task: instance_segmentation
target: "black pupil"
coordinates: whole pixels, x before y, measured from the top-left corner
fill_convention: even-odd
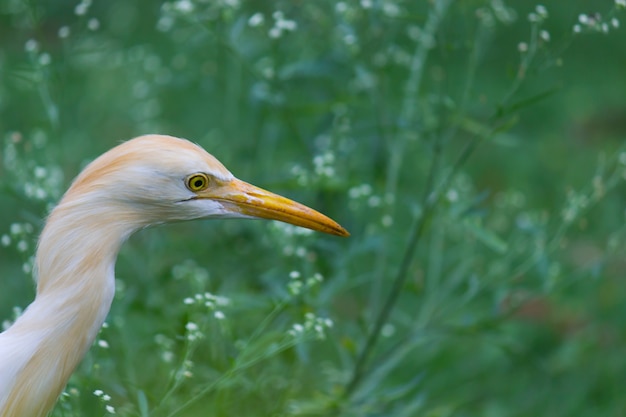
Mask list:
[[[196,188],[199,188],[203,186],[204,182],[201,178],[199,178],[193,181],[195,182],[193,183]]]

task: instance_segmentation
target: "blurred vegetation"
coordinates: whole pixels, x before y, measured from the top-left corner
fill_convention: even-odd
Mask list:
[[[168,2],[0,0],[1,265],[0,317],[8,322],[33,299],[32,258],[42,220],[83,165],[118,142],[144,133],[163,133],[193,139],[222,160],[238,177],[303,202],[335,218],[353,234],[341,240],[264,222],[208,221],[164,226],[140,232],[124,246],[117,263],[117,295],[105,329],[66,389],[53,415],[194,416],[620,416],[626,414],[626,400],[621,389],[626,369],[626,285],[624,281],[626,140],[626,43],[621,24],[626,6],[624,0],[520,2],[500,0],[398,0],[300,1],[180,0]]]

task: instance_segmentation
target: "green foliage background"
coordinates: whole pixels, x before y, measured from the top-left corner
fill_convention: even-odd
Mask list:
[[[626,50],[623,1],[547,1],[542,4],[496,0],[445,0],[275,1],[211,0],[69,2],[0,0],[0,133],[2,140],[0,215],[0,318],[10,320],[34,298],[30,267],[42,220],[83,165],[121,141],[144,133],[163,133],[192,139],[214,154],[240,178],[299,200],[335,218],[353,234],[345,240],[263,222],[207,221],[163,226],[140,232],[125,245],[117,262],[118,292],[105,329],[71,381],[52,415],[197,416],[624,416],[623,378],[626,374],[625,229]]]

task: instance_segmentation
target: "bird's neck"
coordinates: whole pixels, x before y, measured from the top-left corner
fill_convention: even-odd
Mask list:
[[[36,298],[14,325],[0,336],[0,373],[0,417],[19,416],[44,416],[54,403],[74,370],[92,344],[109,310],[114,294],[114,265],[120,246],[134,229],[118,219],[109,218],[112,211],[96,207],[87,209],[71,202],[66,204],[62,202],[51,214],[40,238],[36,259],[38,281]],[[16,409],[13,413],[2,410]]]

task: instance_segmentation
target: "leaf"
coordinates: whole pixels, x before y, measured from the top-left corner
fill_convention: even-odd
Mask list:
[[[556,86],[549,89],[539,93],[535,95],[518,101],[508,106],[504,106],[502,105],[498,107],[494,116],[496,118],[500,118],[509,114],[530,106],[544,100],[557,92],[561,90],[561,86]]]
[[[495,252],[502,254],[506,253],[508,249],[507,243],[501,239],[495,234],[488,230],[482,227],[481,223],[476,219],[466,219],[463,223],[466,228],[469,232],[486,246]]]
[[[149,411],[148,401],[146,396],[143,390],[139,390],[137,394],[137,400],[140,413],[140,417],[149,417],[150,414]]]
[[[468,117],[459,117],[454,121],[458,124],[459,128],[473,135],[481,137],[487,137],[491,136],[492,132],[492,127],[478,121],[472,118]]]
[[[514,115],[496,126],[488,125],[470,117],[461,117],[454,120],[458,124],[459,128],[472,135],[491,140],[495,143],[507,146],[513,146],[519,144],[512,136],[503,134],[516,125],[519,119],[517,115]]]

